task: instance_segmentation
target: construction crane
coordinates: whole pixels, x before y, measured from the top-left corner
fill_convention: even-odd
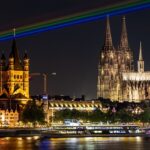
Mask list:
[[[41,76],[42,74],[43,78],[43,94],[47,95],[47,74],[45,73],[31,73],[30,76],[31,79],[33,75],[34,76]],[[52,76],[55,76],[56,74],[56,72],[51,73]]]

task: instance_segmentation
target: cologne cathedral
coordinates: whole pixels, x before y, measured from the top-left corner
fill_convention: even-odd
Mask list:
[[[29,98],[29,59],[26,52],[25,52],[23,57],[21,60],[20,58],[17,46],[16,47],[16,42],[15,35],[12,42],[12,45],[11,50],[7,61],[4,53],[2,52],[1,58],[0,61],[1,64],[0,69],[0,99],[1,103],[4,99],[6,101],[11,99],[13,100],[17,100],[23,103],[26,103]]]
[[[113,101],[117,101],[121,102],[125,101],[132,102],[140,102],[143,100],[150,99],[150,72],[144,71],[144,61],[142,55],[142,45],[140,42],[139,54],[139,58],[137,64],[137,69],[135,70],[133,58],[133,53],[129,46],[128,39],[126,24],[126,20],[123,16],[122,23],[122,28],[120,40],[119,44],[117,48],[114,47],[112,40],[110,25],[109,21],[109,17],[107,17],[106,23],[106,27],[105,40],[102,48],[100,52],[99,62],[98,67],[98,75],[97,92],[97,96],[98,98],[109,99]]]

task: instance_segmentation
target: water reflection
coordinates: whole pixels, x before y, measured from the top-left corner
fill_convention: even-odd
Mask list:
[[[40,140],[37,139],[37,137],[32,137],[34,138],[29,137],[25,138],[13,138],[8,137],[4,138],[0,138],[0,150],[34,150],[38,149],[43,150],[64,150],[62,149],[69,150],[108,150],[106,149],[115,150],[126,150],[130,149],[141,150],[145,150],[149,149],[150,145],[150,139],[147,139],[139,137],[108,137],[82,138],[55,138]]]

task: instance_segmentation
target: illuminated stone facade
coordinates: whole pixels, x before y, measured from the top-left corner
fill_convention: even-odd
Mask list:
[[[8,126],[13,127],[17,125],[19,120],[19,114],[17,110],[13,111],[14,110],[8,111],[10,110],[0,110],[0,123],[1,127]]]
[[[123,17],[122,22],[122,28],[120,42],[118,48],[116,49],[113,45],[110,27],[109,20],[109,18],[107,18],[106,29],[105,41],[102,49],[100,53],[100,59],[98,67],[98,76],[97,91],[97,95],[98,99],[100,97],[106,99],[110,99],[113,101],[130,101],[140,102],[141,100],[150,99],[150,72],[144,72],[144,61],[142,57],[142,47],[140,43],[139,59],[138,62],[138,66],[137,73],[134,69],[133,60],[133,55],[132,51],[129,46],[126,26],[126,22],[125,17]]]
[[[9,99],[11,98],[12,99],[20,100],[24,102],[26,102],[29,98],[29,59],[26,52],[25,53],[23,59],[21,60],[19,56],[18,49],[17,49],[15,37],[14,38],[12,44],[12,48],[8,59],[8,63],[6,62],[6,58],[3,52],[1,58],[0,77],[0,93],[1,97],[5,97]]]
[[[54,115],[54,111],[55,112],[59,110],[69,109],[71,110],[75,109],[79,111],[84,111],[88,112],[92,111],[96,109],[99,109],[105,112],[107,111],[107,108],[102,108],[102,106],[100,102],[101,101],[72,101],[68,100],[70,101],[60,100],[52,100],[48,101],[45,101],[44,104],[44,109],[46,117],[45,121],[46,120],[47,122],[51,122],[50,121],[51,116],[53,119]]]

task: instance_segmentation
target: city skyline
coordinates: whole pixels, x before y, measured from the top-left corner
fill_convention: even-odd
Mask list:
[[[83,94],[87,96],[86,99],[96,98],[97,71],[98,57],[100,51],[102,47],[104,41],[105,19],[92,22],[65,28],[60,29],[39,34],[34,36],[17,39],[17,44],[20,54],[23,55],[24,50],[27,50],[30,60],[31,65],[30,72],[32,73],[36,72],[45,73],[49,74],[48,81],[48,94],[61,94],[79,97],[79,96]],[[135,64],[138,57],[139,43],[141,40],[143,44],[143,55],[145,62],[145,70],[150,69],[149,54],[150,54],[149,49],[150,48],[149,43],[150,31],[148,27],[150,26],[150,22],[146,20],[150,17],[149,9],[127,14],[123,14],[126,16],[129,41],[129,44],[134,53]],[[119,44],[116,42],[120,39],[121,22],[122,14],[117,16],[110,17],[110,21],[112,32],[113,41],[115,46]],[[32,84],[30,90],[32,95],[38,93],[42,94],[43,90],[43,76],[35,76],[31,81]],[[3,49],[8,57],[11,47],[11,41],[6,41],[4,42],[0,42],[0,46],[1,52]],[[22,15],[21,14],[17,14],[12,17],[15,23],[16,18]],[[56,72],[56,76],[51,76],[51,72]],[[11,24],[11,19],[6,23]],[[17,6],[13,5],[17,10],[19,4]],[[23,14],[27,17],[30,14]],[[5,22],[3,17],[1,22]],[[3,14],[1,12],[0,18]],[[81,6],[83,7],[83,3]],[[31,10],[28,12],[32,12]]]

